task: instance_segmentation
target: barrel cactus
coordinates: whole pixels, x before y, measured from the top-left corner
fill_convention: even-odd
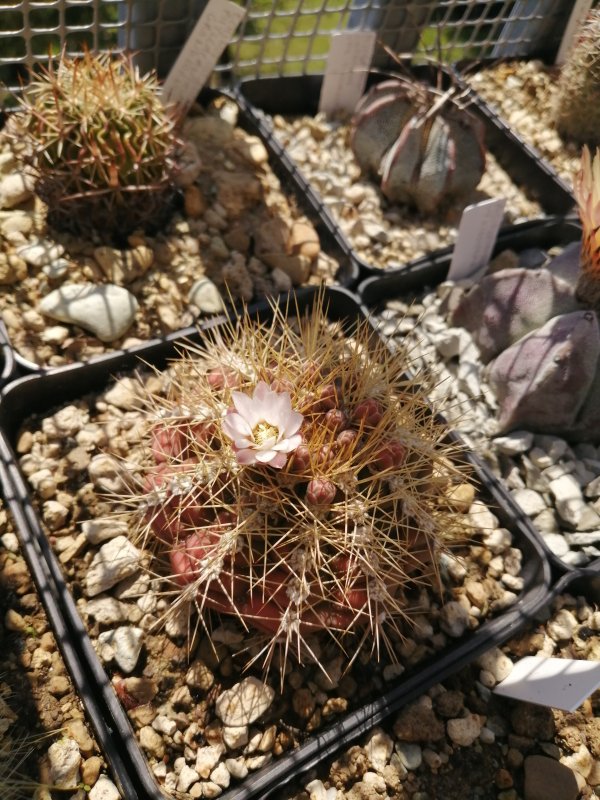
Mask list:
[[[278,309],[272,322],[259,324],[245,315],[237,328],[209,335],[200,348],[192,347],[170,366],[167,394],[148,392],[142,402],[148,422],[140,443],[147,456],[129,497],[130,528],[154,551],[172,585],[173,608],[189,602],[201,611],[233,617],[262,641],[253,656],[267,667],[280,646],[283,664],[290,655],[302,660],[313,658],[311,634],[323,633],[352,655],[365,648],[377,657],[386,654],[394,661],[422,587],[438,586],[439,557],[449,545],[464,538],[469,522],[452,501],[452,490],[465,481],[466,465],[452,462],[457,446],[446,437],[445,425],[429,410],[425,388],[405,376],[406,359],[373,341],[373,331],[366,322],[360,323],[350,339],[342,336],[339,326],[325,323],[322,305],[317,301],[312,314],[291,321]]]
[[[553,112],[556,127],[559,134],[565,139],[579,144],[600,145],[600,10],[596,9],[590,12],[561,71]]]
[[[86,235],[95,229],[101,231],[104,238],[121,239],[137,228],[151,229],[160,227],[171,212],[175,195],[176,156],[179,145],[176,115],[161,102],[158,81],[153,73],[141,76],[129,57],[115,54],[93,55],[87,51],[81,58],[70,58],[63,54],[58,63],[35,73],[19,101],[20,108],[9,127],[16,149],[35,178],[36,193],[48,206],[48,222],[57,229]]]
[[[423,83],[394,79],[375,85],[359,102],[351,122],[351,146],[356,159],[364,172],[374,174],[380,182],[382,192],[390,201],[416,207],[420,213],[429,214],[452,201],[461,202],[477,187],[485,168],[484,130],[481,121],[459,105],[452,91],[443,94]]]

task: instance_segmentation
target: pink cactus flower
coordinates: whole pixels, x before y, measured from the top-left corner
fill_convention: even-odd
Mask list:
[[[304,418],[302,414],[292,409],[290,393],[286,392],[274,392],[264,381],[260,381],[255,388],[252,397],[241,392],[233,391],[232,396],[234,408],[227,411],[222,423],[223,433],[232,440],[238,463],[243,465],[264,464],[279,469],[285,466],[288,454],[294,451],[303,441],[299,430]]]

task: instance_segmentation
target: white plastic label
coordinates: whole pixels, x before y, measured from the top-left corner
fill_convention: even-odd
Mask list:
[[[592,0],[576,0],[575,4],[571,13],[562,38],[560,46],[555,59],[555,64],[560,65],[564,63],[571,49],[575,35],[584,21],[592,5]]]
[[[505,198],[493,198],[466,207],[463,212],[460,223],[456,242],[447,279],[456,281],[468,278],[474,278],[486,268],[491,256],[501,223],[506,202]]]
[[[332,35],[329,53],[322,85],[318,109],[328,115],[338,111],[352,111],[363,94],[376,43],[376,33],[371,31],[348,31]]]
[[[203,12],[166,78],[162,88],[162,98],[165,103],[177,103],[186,109],[193,103],[212,72],[220,56],[246,12],[244,8],[228,0],[209,0]]]
[[[497,685],[494,690],[496,694],[523,701],[560,709],[571,712],[577,709],[600,685],[600,662],[568,659],[535,657],[531,656],[523,658],[515,664],[510,675]]]

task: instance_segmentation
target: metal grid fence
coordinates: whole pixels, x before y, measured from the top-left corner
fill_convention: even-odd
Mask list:
[[[511,56],[554,58],[574,6],[574,0],[274,0],[236,0],[247,13],[214,71],[220,82],[271,75],[290,75],[323,72],[333,31],[375,29],[380,39],[396,52],[411,53],[415,60],[430,55],[447,62]],[[86,47],[93,51],[122,49],[135,52],[142,71],[154,68],[164,77],[205,5],[207,0],[22,0],[15,2],[0,0],[0,81],[13,90],[18,89],[35,63],[44,61],[64,48],[73,55]],[[382,47],[375,57],[379,65],[388,60]]]

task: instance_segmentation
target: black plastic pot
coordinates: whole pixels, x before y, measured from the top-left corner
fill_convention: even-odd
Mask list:
[[[8,335],[4,323],[0,319],[0,389],[6,385],[15,375],[16,369],[15,355],[9,341]]]
[[[447,278],[452,256],[452,248],[447,248],[430,257],[425,257],[408,264],[403,268],[388,271],[379,277],[370,277],[360,283],[357,292],[362,302],[375,313],[383,308],[387,302],[395,297],[406,297],[425,292],[432,289]],[[546,220],[525,222],[501,232],[498,236],[493,250],[492,257],[508,248],[517,252],[530,248],[546,249],[581,240],[581,226],[576,219],[555,218]],[[559,571],[575,569],[564,563],[553,551],[549,549],[528,518],[525,522],[533,535],[537,537],[548,558]]]
[[[34,533],[35,515],[30,504],[24,504],[16,494],[12,478],[15,470],[14,457],[4,436],[0,436],[0,483],[2,498],[13,516],[20,545],[64,662],[84,708],[86,716],[107,764],[112,778],[118,787],[122,797],[128,800],[144,800],[136,789],[129,770],[125,766],[120,745],[112,722],[107,716],[96,690],[95,683],[80,652],[80,644],[74,636],[63,608],[63,598],[68,592],[63,580],[55,582],[45,554],[41,551],[39,537]]]
[[[48,572],[55,587],[57,602],[53,612],[64,618],[65,637],[70,637],[85,668],[90,693],[101,708],[107,725],[111,728],[114,743],[126,762],[136,790],[141,797],[162,800],[164,796],[151,774],[124,710],[94,649],[64,578],[61,568],[32,503],[27,486],[11,450],[23,421],[31,414],[50,412],[60,404],[105,388],[112,376],[132,370],[142,357],[146,364],[162,368],[176,353],[177,337],[172,337],[128,352],[104,357],[88,364],[77,364],[40,375],[25,377],[7,387],[0,398],[0,442],[11,491],[10,504],[24,541],[29,542],[33,559],[40,559],[40,568]],[[221,795],[224,800],[238,800],[266,796],[278,788],[291,776],[305,771],[445,677],[451,674],[489,648],[499,644],[528,622],[547,601],[553,577],[549,561],[523,516],[501,485],[476,456],[466,453],[464,458],[470,464],[482,498],[499,518],[501,524],[512,532],[514,545],[522,550],[524,589],[515,605],[449,645],[442,651],[396,679],[383,694],[316,735],[296,750],[248,777],[243,783]],[[325,295],[328,320],[343,322],[349,333],[357,320],[366,318],[365,312],[351,293],[343,289],[328,289]],[[295,301],[300,312],[311,308],[318,290],[307,288],[296,292]],[[254,312],[267,320],[272,312],[266,305]],[[193,341],[202,337],[202,331],[190,330],[187,336]],[[452,442],[459,438],[449,433]]]
[[[546,163],[489,108],[484,101],[453,72],[445,68],[419,67],[410,67],[410,73],[416,79],[435,85],[439,74],[442,79],[442,88],[448,88],[453,81],[461,87],[461,104],[466,105],[484,124],[486,146],[515,183],[521,187],[530,198],[536,200],[547,215],[567,214],[572,210],[575,200],[569,188]],[[241,82],[237,91],[254,106],[267,114],[292,115],[306,114],[313,115],[317,113],[322,80],[322,76],[308,75],[299,77],[255,79]],[[352,251],[355,262],[359,265],[361,279],[382,274],[397,267],[382,268],[374,267]],[[372,72],[368,77],[367,88],[389,78],[391,74]],[[268,118],[264,118],[262,124],[267,136],[273,128]],[[318,193],[311,189],[312,193],[318,198]],[[324,202],[317,200],[322,209]]]
[[[269,154],[269,166],[280,181],[282,189],[292,201],[312,222],[319,236],[322,250],[337,260],[340,266],[335,277],[336,283],[341,286],[351,288],[359,281],[359,268],[351,258],[349,246],[328,213],[313,192],[307,190],[306,183],[291,161],[285,157],[282,149],[271,135],[267,133],[264,126],[242,98],[236,93],[207,88],[201,92],[198,100],[199,104],[206,104],[222,96],[237,103],[239,110],[237,125],[249,133],[260,138]],[[10,363],[15,363],[21,374],[38,373],[52,368],[44,368],[25,358],[13,348],[14,355]],[[204,324],[204,318],[200,318],[198,324]]]

